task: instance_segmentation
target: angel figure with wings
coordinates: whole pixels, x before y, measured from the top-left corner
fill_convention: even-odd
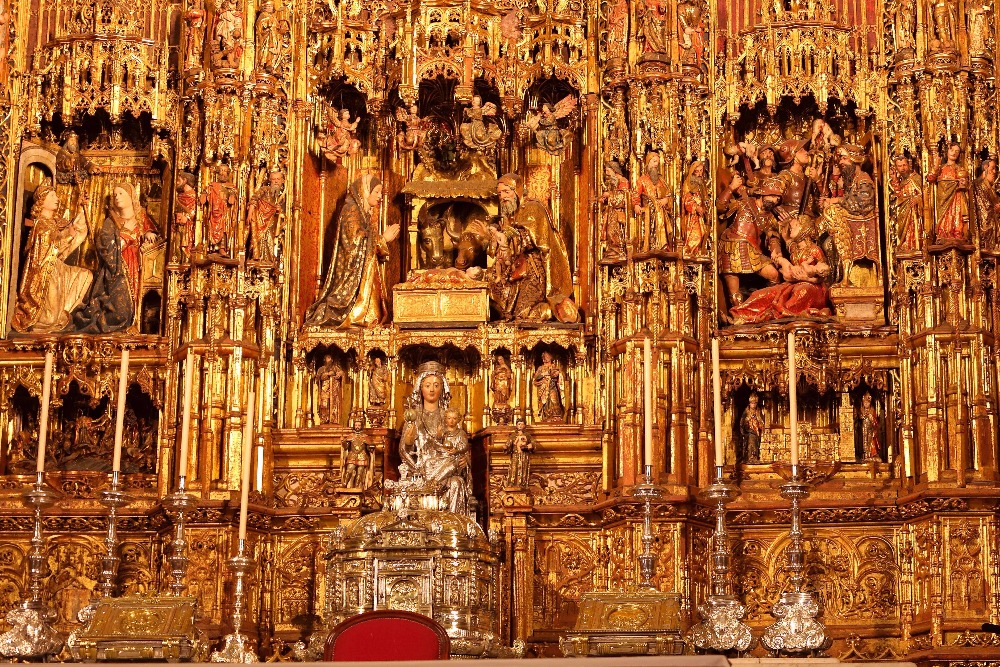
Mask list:
[[[322,153],[330,160],[339,163],[346,157],[357,153],[361,146],[361,142],[357,137],[357,128],[360,121],[360,116],[353,121],[350,120],[350,110],[345,108],[340,110],[334,109],[329,111],[325,129],[321,130],[318,137]]]
[[[423,142],[429,126],[428,121],[418,115],[418,108],[416,104],[410,104],[408,109],[401,106],[396,109],[396,119],[404,129],[397,133],[397,145],[401,151],[411,151],[418,150]]]
[[[503,133],[500,127],[493,123],[487,122],[487,117],[496,117],[498,109],[494,103],[489,102],[484,105],[481,97],[475,94],[471,101],[471,107],[465,110],[465,115],[469,120],[460,125],[460,132],[464,145],[475,151],[485,151],[491,149],[501,137]]]
[[[566,117],[576,109],[577,103],[575,96],[569,95],[554,104],[544,103],[538,113],[529,113],[526,123],[529,129],[534,132],[538,146],[545,151],[553,155],[557,155],[564,150],[567,138],[571,135],[571,130],[559,127],[558,121]]]

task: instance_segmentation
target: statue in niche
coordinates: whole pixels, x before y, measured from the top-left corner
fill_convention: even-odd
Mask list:
[[[935,190],[931,194],[931,199],[935,204],[935,238],[938,243],[953,241],[963,242],[969,240],[969,177],[967,171],[960,161],[962,150],[958,142],[952,142],[947,145],[945,160],[942,164],[941,154],[935,155],[931,172],[927,176],[927,180]]]
[[[551,155],[559,155],[564,151],[568,138],[572,135],[572,131],[559,126],[559,120],[568,116],[577,108],[576,95],[568,95],[554,104],[543,103],[539,112],[529,112],[526,121],[526,125],[534,134],[537,146]]]
[[[89,160],[80,153],[79,136],[74,132],[69,132],[66,136],[64,143],[56,154],[56,183],[62,185],[80,185],[90,178],[90,172],[93,166]]]
[[[285,175],[281,169],[275,168],[268,173],[268,183],[260,187],[250,200],[247,218],[251,236],[251,255],[253,259],[264,262],[273,262],[277,260],[276,247],[276,240],[281,230],[281,222],[284,216],[285,198]]]
[[[232,175],[230,166],[225,163],[219,163],[216,168],[216,177],[201,198],[201,204],[206,207],[204,236],[207,243],[208,252],[228,257],[230,252],[229,246],[234,224],[233,219],[236,213],[237,192],[231,181]]]
[[[502,425],[509,423],[512,412],[510,401],[512,397],[514,380],[512,371],[505,357],[501,353],[493,356],[493,369],[490,384],[493,400],[492,416],[495,422]]]
[[[968,20],[969,52],[970,56],[992,60],[995,49],[995,42],[993,34],[993,24],[994,2],[990,0],[973,0],[968,7]]]
[[[510,457],[508,470],[505,482],[505,488],[527,489],[530,475],[530,458],[535,449],[535,440],[526,430],[524,418],[518,418],[515,424],[515,428],[507,440],[505,451]]]
[[[870,393],[866,392],[862,397],[855,420],[855,455],[857,461],[866,460],[884,461],[884,450],[881,435],[880,420]]]
[[[409,398],[400,440],[400,482],[393,486],[411,493],[420,493],[437,497],[440,508],[475,519],[476,504],[472,491],[471,468],[471,453],[467,434],[462,427],[460,412],[450,408],[451,395],[443,366],[436,362],[427,362],[418,368],[414,389]]]
[[[369,377],[368,398],[368,405],[375,407],[380,407],[386,405],[388,398],[388,388],[389,380],[388,367],[383,361],[382,357],[374,357]]]
[[[499,310],[511,312],[515,318],[536,321],[548,321],[554,318],[567,323],[579,321],[579,312],[571,297],[573,292],[572,279],[568,256],[562,237],[552,225],[547,207],[535,200],[523,198],[523,181],[519,175],[507,174],[498,179],[497,191],[500,202],[501,221],[511,260],[508,282],[516,283],[516,291],[510,296],[513,306],[508,308],[509,304],[499,304]]]
[[[996,187],[997,175],[997,158],[990,157],[982,162],[979,170],[980,174],[973,186],[973,191],[976,217],[982,249],[991,250],[995,249],[997,245],[997,236],[1000,225],[1000,197],[997,193]]]
[[[622,60],[627,59],[627,50],[629,26],[629,9],[628,0],[612,0],[607,19],[607,61]]]
[[[647,152],[644,159],[644,172],[638,180],[634,200],[634,210],[639,222],[638,226],[640,235],[637,244],[639,252],[645,253],[671,250],[673,246],[671,196],[666,183],[661,174],[661,158],[657,152]]]
[[[669,7],[666,0],[639,0],[637,4],[638,33],[643,45],[644,58],[655,56],[665,57],[669,54],[670,36],[668,27]]]
[[[824,252],[816,243],[817,232],[814,218],[803,214],[791,220],[785,240],[791,257],[787,259],[779,255],[772,260],[778,267],[782,282],[754,291],[741,303],[730,308],[729,314],[734,324],[758,323],[786,317],[830,317],[829,294],[826,282],[831,270]]]
[[[255,58],[255,66],[259,74],[274,76],[277,72],[277,68],[281,47],[281,35],[279,31],[274,0],[264,0],[260,7],[254,26],[256,51]]]
[[[374,447],[369,437],[364,434],[364,420],[359,416],[352,419],[352,432],[341,441],[341,483],[344,488],[364,490],[370,486],[370,472]]]
[[[828,233],[833,240],[837,257],[837,266],[833,267],[833,282],[847,286],[852,284],[850,272],[858,261],[871,262],[877,281],[880,275],[880,263],[876,195],[876,187],[870,175],[863,171],[861,165],[867,160],[863,147],[844,143],[836,149],[837,163],[844,180],[845,193],[842,197],[821,197],[822,218],[820,222],[820,231]]]
[[[532,378],[532,383],[535,388],[538,406],[538,416],[542,422],[563,422],[565,418],[565,408],[563,402],[563,386],[564,382],[562,370],[551,352],[542,351],[542,364],[536,369]]]
[[[220,68],[235,69],[239,67],[243,49],[243,14],[238,8],[237,0],[220,0],[215,16],[212,33],[212,48],[211,59],[214,68]]]
[[[323,358],[323,364],[317,367],[314,378],[316,383],[318,422],[323,425],[331,424],[339,425],[341,421],[341,413],[343,398],[343,385],[345,374],[339,363],[335,362],[331,354],[326,354]]]
[[[142,244],[155,243],[157,239],[154,224],[139,203],[138,187],[128,182],[113,183],[107,216],[95,237],[95,250],[98,264],[90,290],[82,305],[73,313],[73,329],[85,333],[108,333],[123,330],[133,323],[141,301]]]
[[[628,214],[631,196],[628,180],[623,174],[620,163],[608,160],[605,164],[605,189],[601,196],[600,200],[604,207],[601,239],[604,243],[604,251],[600,263],[606,265],[621,264],[627,260]]]
[[[890,190],[895,208],[897,252],[910,252],[920,248],[923,230],[923,188],[919,175],[913,170],[913,161],[909,156],[900,154],[894,158],[890,172]]]
[[[743,458],[746,463],[760,463],[760,445],[765,426],[763,414],[759,404],[759,395],[754,391],[748,398],[748,404],[741,416],[739,422],[739,430],[741,442],[743,449]]]
[[[706,204],[707,200],[707,189],[705,179],[706,162],[702,161],[695,161],[690,165],[684,182],[682,186],[681,205],[682,210],[681,229],[684,254],[688,257],[695,257],[701,255],[704,251],[704,243],[708,233],[707,214]]]
[[[769,183],[752,189],[744,197],[733,202],[723,216],[731,221],[719,236],[719,270],[722,276],[731,309],[743,303],[744,299],[740,284],[740,276],[756,274],[772,284],[777,284],[782,276],[771,261],[780,256],[780,248],[771,247],[771,256],[767,256],[762,249],[761,238],[765,235],[769,237],[776,233],[777,223],[772,213],[781,201],[784,191]]]
[[[203,50],[205,35],[205,18],[206,14],[202,0],[194,0],[189,10],[185,13],[184,18],[186,23],[185,62],[184,67],[188,70],[200,69],[202,65]]]
[[[182,252],[184,258],[190,259],[194,245],[194,233],[198,199],[196,190],[197,180],[195,176],[188,172],[179,172],[175,201],[175,228],[178,240],[175,252],[179,260]]]
[[[494,123],[488,122],[488,118],[495,117],[498,110],[495,104],[491,102],[484,104],[480,95],[473,95],[471,102],[471,106],[464,111],[467,121],[460,125],[460,133],[464,145],[474,151],[486,152],[494,148],[503,133],[500,127]]]
[[[677,7],[679,56],[682,63],[696,68],[701,69],[704,63],[705,41],[704,37],[705,29],[701,5],[690,2],[681,2]]]
[[[894,58],[898,61],[911,57],[915,54],[916,17],[917,19],[916,0],[890,0],[887,6],[887,10],[891,17],[892,22],[891,31],[894,49]]]
[[[72,220],[64,218],[61,213],[62,204],[54,186],[45,182],[35,189],[33,205],[26,225],[31,229],[27,245],[26,263],[11,322],[12,328],[18,332],[48,333],[62,330],[71,323],[71,313],[84,301],[93,279],[92,273],[87,269],[74,265],[79,254],[78,250],[87,237],[88,231],[84,208],[89,201],[86,194],[81,195],[80,210]]]
[[[930,42],[931,49],[937,51],[950,51],[955,49],[956,11],[956,4],[954,0],[931,0],[930,25],[932,38]]]
[[[337,237],[334,254],[318,299],[306,312],[305,324],[311,326],[366,327],[384,322],[387,316],[385,290],[379,264],[389,256],[389,245],[398,237],[399,224],[388,225],[383,234],[378,231],[383,188],[380,179],[372,174],[363,174],[352,183],[339,217]]]
[[[429,122],[418,115],[418,106],[414,103],[409,106],[408,110],[402,106],[396,109],[396,117],[398,122],[406,127],[405,129],[397,133],[397,145],[400,151],[417,151],[421,147],[429,127]]]
[[[343,159],[357,153],[361,147],[361,142],[357,137],[357,129],[360,122],[360,115],[351,122],[349,109],[345,108],[340,110],[333,109],[328,112],[328,117],[325,128],[321,128],[318,135],[321,152],[329,159],[338,164],[342,163]]]

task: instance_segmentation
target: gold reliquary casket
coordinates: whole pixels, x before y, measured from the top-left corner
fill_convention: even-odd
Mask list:
[[[438,508],[438,497],[395,497],[394,508],[367,515],[349,527],[336,529],[328,540],[325,611],[324,615],[327,631],[346,618],[366,611],[391,609],[415,612],[434,618],[446,629],[451,640],[451,655],[466,657],[494,657],[511,651],[498,646],[495,633],[497,621],[497,560],[490,542],[481,527],[467,516]]]
[[[441,327],[476,326],[489,320],[489,301],[486,283],[468,277],[464,272],[454,268],[411,270],[406,282],[396,285],[393,290],[393,321],[401,327],[414,326],[436,326]]]
[[[75,659],[81,661],[113,661],[136,660],[200,661],[207,657],[207,643],[195,623],[197,601],[195,597],[147,596],[126,596],[117,598],[103,598],[97,601],[89,620],[80,631],[70,636],[67,645]]]
[[[566,657],[649,655],[678,655],[683,652],[684,644],[682,634],[679,594],[640,589],[626,592],[586,592],[581,597],[576,627],[560,640],[560,647]]]

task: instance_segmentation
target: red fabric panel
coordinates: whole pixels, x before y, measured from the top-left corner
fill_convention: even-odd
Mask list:
[[[432,628],[408,619],[380,618],[364,622],[345,629],[337,638],[334,646],[333,661],[381,661],[404,660],[435,660],[440,658],[439,649],[439,637]]]

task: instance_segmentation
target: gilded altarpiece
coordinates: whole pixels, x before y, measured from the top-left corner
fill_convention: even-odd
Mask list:
[[[721,420],[725,473],[742,491],[730,508],[734,588],[756,633],[771,623],[771,609],[787,586],[789,510],[777,490],[790,458],[787,334],[796,333],[799,443],[812,494],[804,505],[806,577],[833,641],[828,654],[848,660],[913,660],[924,664],[989,660],[999,644],[978,627],[1000,621],[1000,560],[996,518],[1000,214],[996,78],[997,14],[993,0],[682,1],[164,0],[129,5],[115,0],[0,0],[0,617],[26,595],[31,516],[20,500],[34,472],[45,354],[55,358],[45,468],[59,501],[47,514],[44,590],[67,634],[97,590],[105,522],[99,496],[108,486],[122,350],[129,350],[122,473],[132,503],[122,510],[116,595],[168,594],[176,513],[165,501],[182,474],[199,504],[187,516],[187,593],[199,599],[199,625],[213,642],[230,630],[234,592],[225,563],[234,551],[244,451],[250,451],[249,548],[255,559],[244,624],[264,657],[291,658],[293,644],[327,628],[330,535],[386,507],[405,460],[400,445],[419,368],[436,361],[469,444],[470,505],[496,559],[496,639],[504,646],[525,641],[529,655],[556,655],[586,592],[634,590],[642,544],[642,508],[631,492],[647,464],[663,494],[653,505],[656,588],[679,595],[680,624],[687,629],[711,590],[712,512],[698,492],[714,479],[714,424]],[[652,458],[643,454],[645,340],[650,342]],[[179,461],[185,371],[193,368],[189,455]],[[721,344],[722,413],[712,415],[711,339]]]

